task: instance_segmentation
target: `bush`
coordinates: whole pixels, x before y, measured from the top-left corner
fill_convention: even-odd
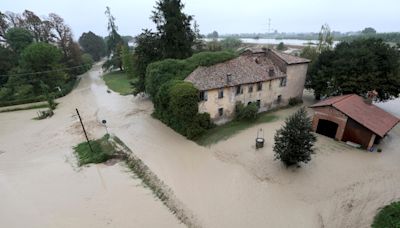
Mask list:
[[[237,102],[239,103],[236,103],[235,112],[235,118],[238,120],[247,120],[251,121],[256,119],[257,118],[258,108],[256,104],[257,103],[251,103],[246,106],[241,102]]]
[[[289,106],[294,106],[303,102],[302,100],[294,97],[293,97],[289,99]]]
[[[154,98],[162,85],[167,82],[171,80],[183,80],[193,71],[199,66],[209,66],[217,63],[227,61],[237,56],[234,53],[225,51],[226,52],[203,52],[196,54],[189,58],[184,60],[168,59],[152,63],[147,67],[145,83],[146,91],[150,96]]]
[[[381,209],[379,213],[375,216],[372,226],[372,228],[391,228],[391,227],[395,228],[400,227],[400,202],[395,202],[388,205]]]
[[[191,83],[178,80],[172,80],[162,85],[154,100],[155,111],[154,111],[153,115],[179,133],[190,139],[192,139],[200,135],[206,131],[204,130],[211,128],[212,125],[209,114],[204,113],[199,115],[198,110],[198,91]]]

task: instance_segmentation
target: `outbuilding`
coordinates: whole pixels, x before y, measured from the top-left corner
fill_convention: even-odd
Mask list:
[[[396,126],[400,119],[372,104],[371,99],[365,99],[362,97],[354,94],[332,97],[310,106],[314,110],[314,114],[312,126],[315,132],[341,141],[356,143],[369,150],[373,147],[374,144],[378,144],[382,138],[384,138],[391,129]]]

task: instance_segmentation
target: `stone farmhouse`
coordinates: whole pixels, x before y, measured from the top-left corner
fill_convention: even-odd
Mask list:
[[[200,66],[189,75],[185,80],[192,83],[200,92],[199,112],[202,113],[206,112],[210,114],[212,120],[217,124],[221,124],[231,120],[234,116],[236,103],[241,102],[246,105],[252,103],[256,103],[260,112],[287,105],[290,98],[302,99],[303,92],[309,60],[302,58],[286,54],[270,49],[263,49],[261,50],[246,50],[239,56],[231,60],[206,67]]]

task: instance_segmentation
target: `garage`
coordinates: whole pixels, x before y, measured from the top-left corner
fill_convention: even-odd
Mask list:
[[[328,120],[320,119],[319,119],[317,127],[316,133],[323,135],[324,135],[331,138],[335,138],[337,132],[338,126],[338,124]]]

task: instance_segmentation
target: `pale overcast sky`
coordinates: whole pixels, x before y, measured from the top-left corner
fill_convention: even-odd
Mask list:
[[[379,32],[400,32],[400,0],[382,0],[378,1],[360,0],[227,0],[182,0],[185,4],[184,12],[195,16],[202,34],[206,34],[216,30],[221,34],[228,33],[238,33],[267,32],[267,20],[271,17],[271,29],[281,32],[318,32],[323,23],[328,23],[332,30],[345,32],[361,30],[366,27],[372,26]],[[116,17],[116,21],[121,35],[136,35],[140,33],[142,28],[154,28],[153,24],[149,18],[156,0],[52,0],[0,0],[0,12],[10,11],[21,14],[23,10],[28,9],[40,16],[53,12],[63,17],[73,30],[75,37],[79,37],[82,33],[90,30],[101,36],[107,35],[106,27],[107,23],[104,13],[106,6],[110,6],[112,14]]]

